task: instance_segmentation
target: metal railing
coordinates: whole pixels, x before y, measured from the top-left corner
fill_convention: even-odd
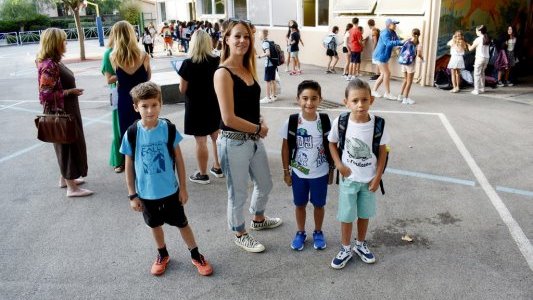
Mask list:
[[[35,31],[13,32],[0,33],[0,46],[8,46],[28,44],[39,43],[42,30]],[[85,39],[89,40],[98,38],[97,27],[84,27],[83,30]],[[75,40],[79,39],[78,38],[77,28],[71,28],[67,29],[63,29],[65,32],[69,41]],[[103,26],[104,37],[108,38],[111,31],[112,26]],[[135,31],[139,37],[140,31],[139,25],[134,25]]]

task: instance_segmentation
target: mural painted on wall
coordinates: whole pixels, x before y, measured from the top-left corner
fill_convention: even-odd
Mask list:
[[[533,27],[531,14],[532,10],[531,0],[442,0],[441,12],[438,43],[437,58],[450,52],[446,44],[451,38],[456,30],[462,30],[468,43],[472,43],[475,38],[475,27],[482,24],[487,25],[489,36],[493,38],[497,38],[503,35],[507,31],[507,27],[511,25],[515,27],[520,35],[525,38],[533,32]]]

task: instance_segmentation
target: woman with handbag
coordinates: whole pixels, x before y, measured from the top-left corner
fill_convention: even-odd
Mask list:
[[[140,83],[148,81],[151,77],[150,60],[149,56],[139,48],[133,26],[128,21],[119,21],[112,26],[111,33],[114,38],[114,47],[111,53],[111,62],[115,71],[118,82],[117,88],[118,92],[118,112],[120,136],[121,141],[128,127],[141,118],[139,113],[135,112],[132,98],[130,94],[131,89]]]
[[[83,89],[76,88],[75,78],[72,72],[61,61],[62,56],[66,51],[66,34],[63,30],[56,28],[48,28],[41,34],[40,45],[36,60],[38,69],[39,99],[44,108],[44,113],[55,113],[61,111],[71,115],[75,129],[77,138],[74,142],[65,144],[54,143],[54,146],[61,174],[59,183],[59,187],[67,187],[67,197],[81,197],[93,194],[93,192],[87,189],[83,189],[77,186],[85,181],[80,177],[86,177],[88,169],[86,147],[80,110],[78,100],[78,96],[83,95]]]

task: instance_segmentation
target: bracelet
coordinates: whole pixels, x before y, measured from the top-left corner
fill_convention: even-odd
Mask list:
[[[128,196],[129,200],[135,200],[133,199],[138,198],[138,194],[136,192],[135,194],[129,195]]]
[[[258,123],[257,128],[254,134],[256,135],[259,134],[260,130],[261,132],[261,124],[259,124]]]

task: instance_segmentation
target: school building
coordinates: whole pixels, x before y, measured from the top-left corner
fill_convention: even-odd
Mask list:
[[[369,34],[367,23],[368,19],[374,19],[378,28],[384,28],[385,19],[390,18],[398,20],[397,33],[402,38],[409,38],[412,28],[418,28],[421,32],[421,41],[425,62],[417,64],[415,81],[423,85],[432,85],[437,58],[448,52],[445,45],[455,30],[463,30],[470,44],[475,36],[475,25],[486,24],[492,36],[496,36],[505,31],[508,25],[514,25],[523,39],[525,64],[531,64],[532,53],[525,53],[533,50],[533,16],[533,5],[530,0],[408,0],[404,1],[394,0],[156,0],[157,23],[169,20],[203,20],[216,21],[221,18],[235,18],[249,20],[257,26],[258,33],[263,28],[269,28],[269,37],[283,47],[286,43],[287,25],[289,20],[296,20],[300,27],[301,36],[305,46],[300,48],[299,56],[302,63],[326,66],[325,50],[322,45],[322,40],[334,25],[340,28],[339,35],[341,39],[346,25],[354,17],[359,17],[359,25],[364,28],[364,37]],[[373,72],[370,51],[363,51],[362,71]],[[395,63],[397,52],[391,60],[391,69],[394,76],[401,76],[399,64]],[[337,66],[343,66],[345,61],[339,47],[340,61]],[[258,40],[261,34],[256,34],[256,46],[259,47]]]

